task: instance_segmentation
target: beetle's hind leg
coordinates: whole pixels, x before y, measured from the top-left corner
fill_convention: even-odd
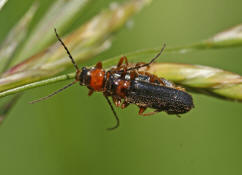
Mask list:
[[[125,101],[123,101],[123,103],[121,105],[121,109],[123,109],[127,107],[128,105],[129,107],[129,103]]]
[[[175,115],[179,118],[180,118],[182,117],[178,114]]]
[[[149,112],[144,114],[144,111],[148,108],[144,107],[140,107],[139,113],[138,114],[142,116],[148,116],[153,115],[159,112],[162,112],[160,110],[156,110],[152,112]]]
[[[112,130],[115,129],[119,127],[119,122],[120,124],[119,119],[114,109],[112,104],[107,95],[108,94],[103,93],[103,94],[109,105],[113,113],[116,120],[116,125],[111,128],[108,128],[108,130]]]
[[[118,98],[113,96],[112,98],[114,103],[116,107],[120,107],[121,103],[121,99]]]
[[[148,63],[143,62],[139,62],[137,63],[136,63],[134,67],[141,67],[146,64]],[[150,65],[146,65],[148,66],[144,66],[146,67],[146,71],[150,69]]]
[[[117,65],[117,68],[121,68],[120,67],[123,63],[125,60],[125,64],[126,68],[128,65],[128,61],[126,56],[122,56],[124,57],[121,57]]]

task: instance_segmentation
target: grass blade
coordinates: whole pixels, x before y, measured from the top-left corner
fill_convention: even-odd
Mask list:
[[[15,61],[12,65],[18,63],[40,51],[47,47],[50,44],[56,39],[54,35],[53,34],[53,28],[57,28],[61,34],[67,28],[68,28],[71,23],[76,19],[75,17],[85,6],[90,0],[73,0],[69,1],[63,0],[57,0],[50,8],[45,15],[37,25],[36,25],[34,29],[31,33],[28,39],[21,50],[20,50],[16,56]]]
[[[9,0],[0,0],[0,11],[8,1]]]
[[[220,32],[216,34],[210,38],[200,42],[185,46],[172,48],[168,51],[183,53],[184,53],[192,51],[201,50],[214,49],[218,49],[234,47],[238,47],[242,46],[242,24],[240,24],[224,31]]]
[[[11,30],[8,34],[5,40],[1,43],[0,48],[0,72],[2,72],[6,70],[8,66],[13,60],[13,56],[16,50],[16,49],[26,36],[26,35],[28,31],[29,25],[34,16],[35,13],[38,7],[38,3],[34,3],[30,8],[20,20]]]
[[[230,100],[242,102],[242,78],[240,75],[219,69],[205,66],[185,64],[171,63],[153,63],[147,71],[160,77],[163,77],[176,83],[184,86],[195,92],[201,93],[212,96]],[[3,92],[0,92],[0,97],[2,97],[13,94],[25,91],[25,90],[50,84],[74,78],[75,77],[75,73],[68,74],[59,76],[45,80],[40,81],[29,84],[15,88],[13,88]],[[103,64],[106,66],[113,62],[113,59],[104,62]]]
[[[6,118],[8,114],[15,105],[19,99],[22,95],[23,94],[18,94],[13,97],[7,102],[2,106],[0,108],[0,125],[3,123]]]

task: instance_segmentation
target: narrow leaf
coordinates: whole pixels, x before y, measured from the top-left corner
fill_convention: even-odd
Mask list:
[[[8,66],[11,62],[12,61],[12,57],[15,51],[18,46],[23,40],[26,36],[28,29],[30,23],[37,9],[38,5],[37,3],[34,3],[31,7],[20,20],[11,30],[8,34],[5,40],[1,43],[0,48],[0,72],[3,72]]]
[[[73,0],[69,1],[65,0],[57,0],[51,7],[44,16],[32,32],[21,51],[16,55],[15,61],[12,65],[16,64],[25,59],[42,50],[51,43],[55,40],[55,36],[53,34],[53,28],[56,28],[61,32],[72,23],[75,19],[75,15],[81,11],[90,0]]]
[[[2,124],[6,118],[8,114],[15,105],[21,96],[21,94],[18,94],[16,95],[9,100],[2,106],[0,108],[0,124]]]
[[[2,9],[4,5],[9,1],[7,0],[0,0],[0,11]]]
[[[212,37],[203,41],[196,43],[190,45],[172,48],[168,51],[174,52],[185,53],[192,51],[200,50],[213,49],[220,49],[224,48],[237,47],[242,46],[242,24],[240,24],[236,26],[226,30],[222,32],[220,32],[216,34]]]
[[[222,32],[217,34],[211,38],[206,41],[208,45],[212,46],[210,47],[220,48],[227,47],[238,46],[242,46],[242,24],[238,25]]]

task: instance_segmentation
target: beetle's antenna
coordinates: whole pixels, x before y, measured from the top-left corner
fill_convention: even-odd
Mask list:
[[[42,101],[51,97],[66,89],[76,83],[78,81],[75,81],[71,83],[56,91],[52,93],[47,96],[41,98],[30,102],[30,104],[32,104]],[[76,69],[77,72],[79,72],[79,69],[71,54],[66,46],[59,36],[57,32],[56,28],[54,28],[55,33],[57,38],[60,42],[66,51],[68,55]]]
[[[106,99],[115,117],[116,121],[117,122],[115,126],[111,128],[107,128],[107,130],[113,130],[119,127],[120,121],[119,123],[119,119],[110,101],[106,95],[103,96],[106,98]]]
[[[163,44],[163,45],[159,53],[148,63],[141,65],[129,68],[129,69],[126,70],[128,71],[138,69],[144,67],[146,67],[153,63],[161,54],[164,50],[166,46],[166,44]]]
[[[79,71],[79,69],[76,63],[68,49],[64,43],[59,36],[57,32],[56,28],[54,28],[55,33],[57,38],[60,42],[66,51],[68,55],[71,60],[77,71]]]
[[[52,93],[47,96],[41,98],[30,102],[28,103],[32,104],[45,100],[55,95],[64,90],[68,88],[77,82],[78,81],[75,81],[71,83],[63,87],[64,88],[59,89],[56,91]]]

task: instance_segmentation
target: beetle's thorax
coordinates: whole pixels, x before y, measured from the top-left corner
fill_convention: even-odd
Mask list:
[[[78,81],[80,81],[80,85],[86,86],[91,89],[95,91],[103,91],[103,88],[105,80],[105,70],[97,68],[89,68],[83,67],[80,72],[81,73],[77,74]]]

